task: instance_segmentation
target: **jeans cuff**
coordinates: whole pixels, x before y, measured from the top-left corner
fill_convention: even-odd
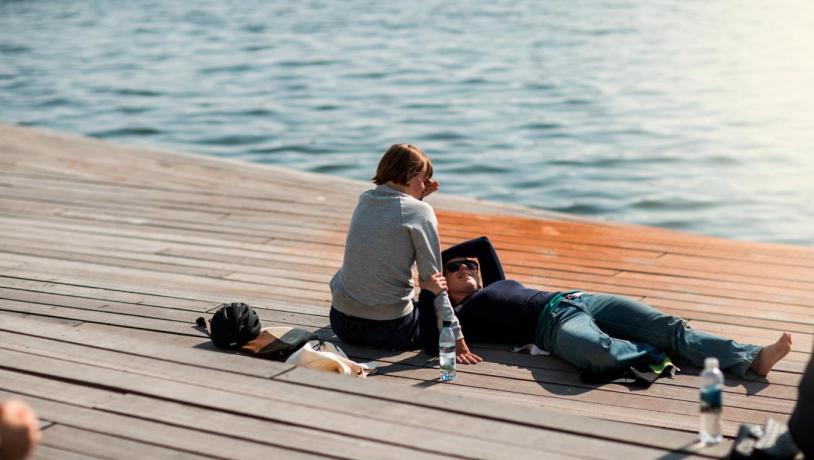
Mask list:
[[[764,377],[757,374],[751,370],[751,366],[754,360],[763,348],[762,346],[754,345],[745,345],[748,351],[744,352],[744,360],[726,370],[740,378],[747,380],[754,380]]]

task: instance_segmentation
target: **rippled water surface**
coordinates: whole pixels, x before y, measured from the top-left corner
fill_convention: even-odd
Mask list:
[[[104,139],[237,158],[362,179],[369,179],[383,150],[392,143],[408,141],[423,147],[432,157],[444,191],[577,214],[742,239],[814,245],[814,3],[804,0],[783,2],[609,1],[334,2],[204,1],[0,1],[0,121],[80,133]]]

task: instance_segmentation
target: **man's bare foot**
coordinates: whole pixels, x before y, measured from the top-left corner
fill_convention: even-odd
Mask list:
[[[751,370],[757,374],[765,377],[777,362],[778,362],[789,353],[791,349],[792,339],[790,333],[784,332],[780,338],[774,343],[763,348],[758,354],[751,365]]]

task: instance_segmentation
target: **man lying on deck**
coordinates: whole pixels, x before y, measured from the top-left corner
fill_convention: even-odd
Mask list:
[[[591,376],[614,375],[635,366],[663,364],[667,356],[685,359],[695,366],[702,367],[706,357],[717,357],[721,368],[743,379],[753,375],[766,376],[775,364],[790,352],[792,340],[790,333],[783,333],[776,342],[765,347],[737,342],[692,329],[683,319],[665,314],[648,305],[618,296],[580,291],[547,292],[525,287],[517,281],[506,279],[500,261],[489,239],[481,237],[451,247],[442,253],[444,272],[436,274],[421,283],[419,302],[432,302],[435,295],[447,291],[463,330],[470,341],[516,344],[532,343],[570,363]],[[478,277],[479,271],[483,282],[482,288]]]

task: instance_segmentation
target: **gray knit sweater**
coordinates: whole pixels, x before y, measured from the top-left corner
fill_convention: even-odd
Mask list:
[[[420,279],[426,279],[433,274],[441,271],[441,254],[435,214],[430,205],[385,185],[380,185],[361,194],[352,218],[346,242],[343,264],[330,283],[333,307],[345,314],[356,317],[377,320],[389,320],[403,317],[413,310],[412,298],[414,291],[412,268],[415,263]],[[446,292],[436,297],[434,304],[439,324],[444,320],[451,321],[457,339],[463,336]]]

